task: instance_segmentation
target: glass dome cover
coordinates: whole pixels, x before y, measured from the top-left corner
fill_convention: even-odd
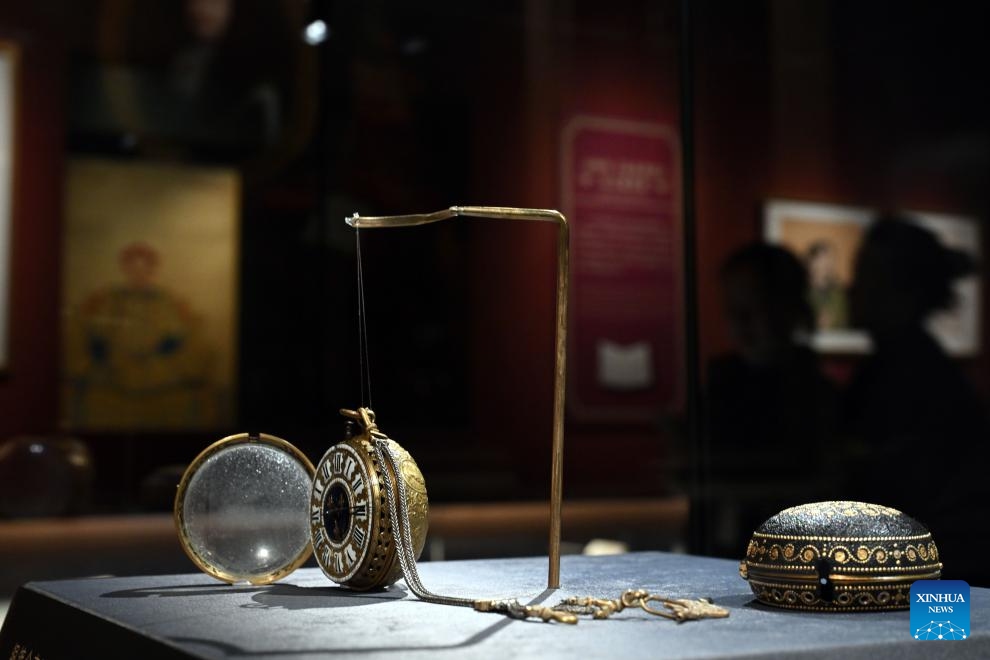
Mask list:
[[[224,438],[209,446],[190,463],[179,484],[174,507],[174,519],[183,550],[202,571],[228,583],[247,581],[253,584],[268,584],[288,575],[308,559],[312,551],[308,514],[309,499],[315,468],[305,455],[285,440],[271,435],[242,433]]]

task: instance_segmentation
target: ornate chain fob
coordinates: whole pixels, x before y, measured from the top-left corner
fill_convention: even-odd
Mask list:
[[[917,579],[939,579],[942,569],[937,548],[928,529],[912,518],[895,509],[874,504],[848,501],[829,501],[801,505],[786,509],[767,520],[754,532],[739,570],[761,603],[791,609],[840,612],[909,609],[910,586]]]
[[[413,458],[400,446],[379,432],[372,411],[362,408],[357,411],[341,410],[350,420],[348,437],[328,450],[317,466],[310,499],[310,528],[315,557],[325,574],[334,582],[353,589],[362,590],[385,587],[403,577],[394,535],[397,524],[390,515],[388,497],[393,496],[386,487],[385,469],[392,484],[404,479],[412,546],[416,559],[420,555],[425,544],[428,522],[428,498],[423,477]],[[391,463],[383,465],[375,448],[376,441],[386,441],[402,476],[394,475]]]

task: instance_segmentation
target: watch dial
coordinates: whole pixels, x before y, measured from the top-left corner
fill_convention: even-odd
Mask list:
[[[368,553],[372,528],[372,500],[369,496],[370,478],[368,468],[370,460],[350,444],[342,443],[331,448],[318,465],[311,498],[311,525],[314,548],[318,563],[329,577],[339,583],[345,582],[358,573]]]
[[[351,508],[349,496],[345,488],[339,483],[334,483],[326,492],[324,499],[323,514],[323,524],[331,540],[337,543],[342,543],[350,530],[350,522]]]

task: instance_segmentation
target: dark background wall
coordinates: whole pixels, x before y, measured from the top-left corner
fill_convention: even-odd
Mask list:
[[[519,3],[470,10],[456,5],[411,11],[329,7],[336,36],[319,57],[319,84],[300,95],[301,105],[318,108],[310,141],[276,172],[248,171],[243,215],[240,416],[237,431],[249,426],[285,435],[315,458],[340,434],[335,409],[358,402],[353,236],[341,227],[344,214],[425,211],[466,203],[551,207],[559,206],[560,135],[564,120],[578,112],[675,123],[679,120],[678,79],[679,16],[677,3],[630,3],[622,8],[576,3]],[[859,205],[898,205],[987,217],[989,139],[987,123],[985,9],[958,2],[929,7],[888,3],[756,2],[695,4],[695,122],[700,362],[729,348],[716,279],[718,265],[733,248],[759,236],[761,204],[776,197]],[[376,403],[394,436],[414,450],[440,499],[533,498],[545,496],[549,463],[553,321],[554,232],[552,227],[472,221],[400,236],[363,235]],[[4,17],[0,26],[23,46],[14,237],[11,368],[0,383],[0,436],[57,430],[60,203],[64,154],[107,150],[77,133],[66,138],[66,70],[96,48],[72,26],[73,11],[44,2],[38,12]],[[655,424],[569,425],[565,487],[572,496],[661,494],[679,486],[686,440],[682,416],[658,414]],[[186,462],[216,434],[106,436],[90,435],[104,507],[131,508],[142,480],[157,467]],[[990,391],[990,365],[986,352],[964,364],[984,393]],[[831,357],[829,371],[841,380],[856,358]],[[429,44],[419,56],[405,54],[413,37]]]
[[[781,198],[880,208],[910,208],[975,216],[983,225],[984,255],[986,251],[990,153],[987,92],[973,82],[986,74],[987,44],[977,33],[986,22],[986,8],[962,3],[943,5],[835,2],[799,3],[774,2],[740,5],[713,2],[701,3],[697,15],[697,178],[700,341],[703,361],[730,347],[717,286],[718,265],[738,245],[761,236],[761,208],[766,199]],[[985,394],[990,393],[990,366],[985,349],[977,358],[963,361],[968,373]],[[840,380],[849,373],[854,357],[832,356],[826,366]],[[982,343],[987,346],[986,295],[984,285]]]

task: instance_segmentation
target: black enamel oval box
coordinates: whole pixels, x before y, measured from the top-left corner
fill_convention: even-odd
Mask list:
[[[759,602],[789,609],[841,612],[909,609],[910,586],[917,579],[939,579],[942,567],[938,550],[928,529],[916,520],[895,509],[875,504],[849,501],[828,501],[801,505],[784,510],[765,521],[753,534],[740,567],[740,575],[748,581]]]

